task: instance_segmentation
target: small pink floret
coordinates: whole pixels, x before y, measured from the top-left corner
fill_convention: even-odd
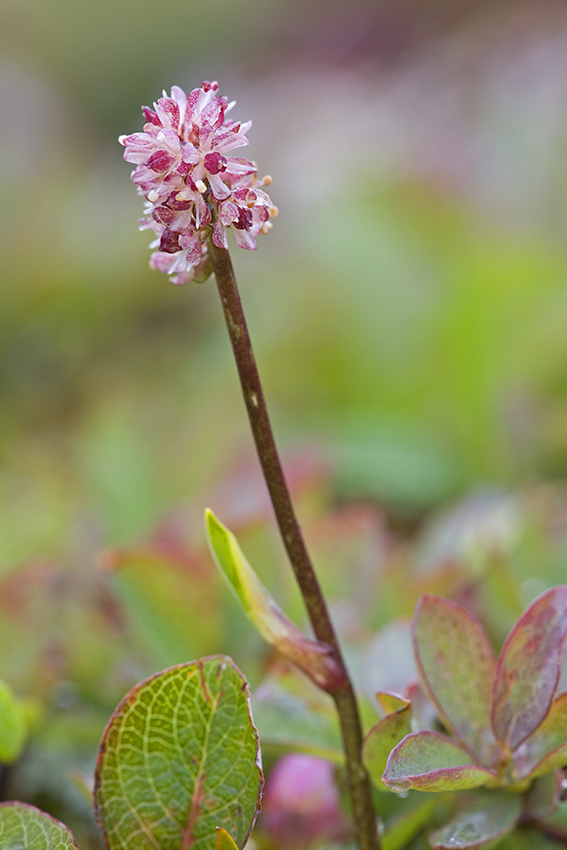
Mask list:
[[[270,228],[269,218],[278,213],[269,197],[260,187],[267,184],[269,178],[259,181],[255,164],[245,158],[228,156],[229,151],[248,144],[247,134],[252,122],[242,124],[226,118],[226,113],[234,105],[218,94],[218,82],[205,81],[188,95],[179,87],[173,86],[169,97],[166,92],[151,108],[143,107],[145,122],[143,132],[120,136],[119,141],[125,148],[124,159],[136,166],[132,174],[133,181],[148,203],[140,229],[152,229],[157,236],[151,246],[159,248],[151,257],[150,266],[170,275],[173,283],[182,284],[194,279],[203,280],[211,271],[207,243],[211,235],[215,246],[228,248],[227,230],[232,229],[237,245],[248,250],[256,249],[256,237]]]

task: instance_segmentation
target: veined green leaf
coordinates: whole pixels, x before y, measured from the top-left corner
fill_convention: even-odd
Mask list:
[[[235,537],[216,517],[211,510],[205,512],[206,531],[211,552],[219,569],[244,608],[247,615],[263,638],[283,655],[292,661],[306,673],[323,689],[329,690],[340,685],[343,680],[343,675],[333,656],[331,648],[323,643],[309,639],[287,616],[273,599],[244,556]]]
[[[5,850],[77,850],[77,846],[71,833],[66,826],[33,806],[19,802],[0,803],[0,846]]]
[[[215,845],[217,827],[224,827],[242,847],[259,810],[259,801],[263,780],[260,764],[258,735],[251,718],[247,683],[230,658],[215,656],[171,668],[155,675],[134,687],[119,704],[103,735],[95,775],[95,810],[109,850],[187,850],[208,850]]]

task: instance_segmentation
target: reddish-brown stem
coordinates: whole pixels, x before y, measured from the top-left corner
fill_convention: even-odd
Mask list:
[[[229,252],[214,245],[211,239],[209,246],[217,285],[236,362],[246,406],[259,458],[284,544],[303,597],[316,638],[332,647],[337,664],[344,673],[338,685],[328,689],[337,707],[342,733],[347,775],[358,846],[362,850],[381,850],[376,817],[373,809],[370,783],[362,762],[362,733],[358,707],[354,691],[316,574],[312,565],[288,491],[274,438]]]

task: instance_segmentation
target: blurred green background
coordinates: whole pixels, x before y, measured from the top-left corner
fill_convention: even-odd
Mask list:
[[[255,253],[232,251],[275,429],[306,518],[347,502],[370,503],[403,541],[427,525],[423,552],[458,557],[435,537],[435,516],[471,493],[528,493],[553,533],[565,537],[564,502],[544,488],[549,481],[561,496],[567,465],[567,5],[549,0],[353,0],[338,2],[287,0],[100,0],[96,4],[66,0],[3,0],[0,10],[0,178],[2,186],[0,353],[0,575],[5,609],[21,603],[30,639],[4,625],[0,677],[56,706],[48,744],[17,780],[34,801],[35,775],[71,735],[68,708],[86,733],[87,764],[110,706],[138,676],[197,651],[230,651],[233,638],[246,656],[249,632],[230,603],[218,614],[218,593],[207,588],[207,557],[191,561],[186,547],[203,550],[202,511],[208,504],[268,562],[284,563],[275,537],[259,536],[254,522],[271,518],[255,461],[214,282],[177,289],[148,267],[148,235],[135,229],[142,208],[116,137],[142,128],[141,104],[150,104],[175,83],[188,91],[206,79],[219,79],[222,93],[237,101],[233,117],[254,120],[248,153],[274,180],[270,193],[281,214]],[[211,630],[183,642],[186,614],[165,627],[155,610],[155,595],[162,592],[164,610],[179,594],[178,579],[200,602]],[[102,556],[105,566],[135,562],[147,581],[129,583],[127,567],[120,574],[131,617],[125,627],[99,571],[101,552],[117,547],[127,554]],[[546,550],[540,539],[520,557],[522,581],[538,574],[540,553],[549,555],[547,580],[564,581],[565,551]],[[179,566],[159,585],[155,545]],[[338,553],[323,549],[330,529],[312,539],[329,565]],[[386,594],[368,625],[383,624],[391,598]],[[481,524],[502,506],[481,496]],[[519,602],[505,614],[509,624],[522,608]],[[536,581],[524,594],[522,605],[539,589]],[[41,644],[41,675],[32,659]],[[284,583],[273,566],[272,586]]]
[[[141,128],[140,104],[149,104],[174,83],[190,89],[206,78],[219,78],[223,92],[237,100],[235,117],[254,118],[249,152],[274,179],[272,195],[282,215],[255,255],[239,251],[235,263],[277,432],[285,448],[307,441],[331,463],[337,494],[374,499],[410,518],[481,484],[511,485],[567,472],[566,101],[567,8],[560,2],[419,2],[415,0],[338,3],[186,1],[73,3],[62,0],[4,0],[1,10],[2,184],[2,303],[0,341],[0,562],[3,570],[32,555],[58,553],[80,535],[96,535],[106,544],[136,541],[173,506],[217,479],[224,465],[250,445],[213,282],[178,290],[148,268],[148,236],[135,230],[141,207],[115,137]]]

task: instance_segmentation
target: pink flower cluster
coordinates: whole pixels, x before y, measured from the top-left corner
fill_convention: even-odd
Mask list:
[[[165,93],[154,105],[154,109],[142,107],[146,123],[142,132],[119,137],[119,142],[126,147],[123,159],[136,165],[131,176],[147,203],[141,228],[155,231],[157,237],[150,247],[158,249],[151,255],[150,266],[170,275],[174,284],[206,280],[213,271],[207,245],[210,236],[217,247],[228,248],[227,229],[231,228],[237,244],[244,249],[256,250],[256,235],[267,232],[271,226],[269,219],[278,213],[263,187],[269,185],[271,178],[258,179],[256,164],[246,158],[227,156],[229,151],[248,144],[246,133],[253,122],[239,123],[226,118],[226,114],[234,104],[217,95],[218,82],[205,82],[187,96],[181,88],[173,86],[170,98]]]

